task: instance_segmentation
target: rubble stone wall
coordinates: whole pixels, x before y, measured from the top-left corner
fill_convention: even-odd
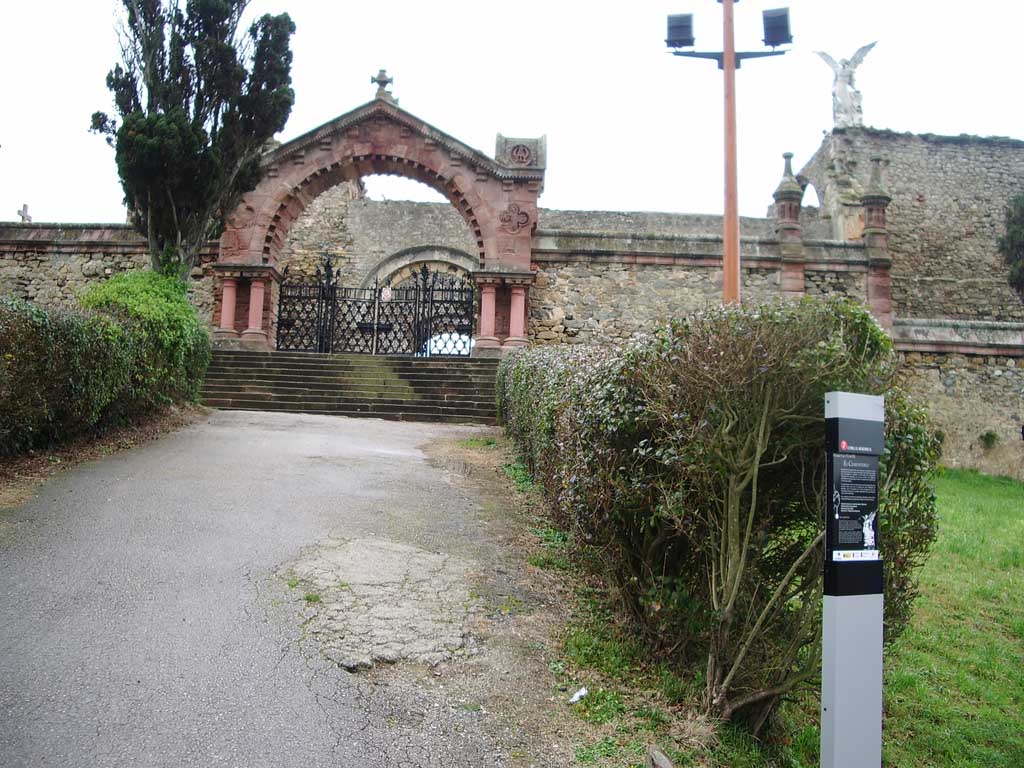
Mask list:
[[[1024,442],[1021,430],[1024,425],[1024,358],[955,354],[910,352],[905,354],[907,382],[913,392],[926,402],[934,422],[944,433],[943,462],[946,466],[972,468],[992,474],[1005,475],[1024,480]]]
[[[149,260],[145,241],[128,225],[52,224],[0,224],[0,296],[14,295],[44,306],[78,307],[78,299],[91,284],[104,281],[121,272],[149,267]],[[190,299],[205,322],[212,322],[214,298],[212,273],[209,267],[215,256],[214,250],[208,250],[203,257],[204,267],[195,269],[188,288]]]
[[[889,251],[892,261],[892,296],[896,316],[1024,321],[1024,301],[1007,285],[1008,267],[996,248],[997,238],[1005,232],[1005,212],[1009,199],[1024,192],[1024,142],[1010,139],[967,136],[954,137],[906,134],[867,128],[849,128],[832,132],[801,173],[814,187],[823,205],[817,215],[831,220],[834,238],[858,237],[863,224],[858,201],[870,178],[872,156],[881,157],[886,164],[882,183],[893,199],[888,209]]]

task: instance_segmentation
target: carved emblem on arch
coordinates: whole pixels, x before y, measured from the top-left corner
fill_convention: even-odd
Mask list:
[[[511,202],[499,216],[500,226],[501,230],[512,234],[516,234],[529,224],[530,220],[529,214],[521,209],[519,205]]]
[[[528,146],[524,144],[516,144],[510,148],[509,153],[510,160],[515,163],[521,165],[528,165],[532,159],[532,152]]]

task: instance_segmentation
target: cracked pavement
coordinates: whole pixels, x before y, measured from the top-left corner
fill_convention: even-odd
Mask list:
[[[529,764],[509,748],[528,749],[535,737],[473,703],[502,676],[522,678],[528,690],[508,695],[509,709],[547,693],[540,675],[497,638],[517,636],[518,630],[499,627],[481,649],[476,635],[488,636],[486,612],[475,597],[474,585],[496,567],[494,526],[467,484],[427,462],[421,447],[432,441],[486,434],[488,429],[286,414],[213,412],[206,420],[135,449],[75,467],[49,480],[31,500],[0,515],[17,523],[0,530],[0,760],[3,766],[398,766],[407,767]],[[303,600],[315,591],[321,603]]]

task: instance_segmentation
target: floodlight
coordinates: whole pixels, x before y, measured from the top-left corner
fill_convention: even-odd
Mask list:
[[[671,48],[690,47],[696,43],[693,34],[693,14],[677,14],[668,16],[667,25],[667,34],[666,45]]]
[[[789,13],[788,7],[763,11],[764,43],[773,48],[782,45],[792,43],[792,36],[790,32]]]

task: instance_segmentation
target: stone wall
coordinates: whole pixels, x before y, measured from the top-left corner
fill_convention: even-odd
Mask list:
[[[644,333],[665,320],[717,302],[721,294],[721,221],[719,217],[669,214],[541,210],[533,241],[534,282],[529,295],[529,338],[536,343],[609,342]],[[902,278],[903,301],[892,332],[906,359],[908,379],[915,391],[929,402],[936,421],[946,434],[946,463],[1024,477],[1024,444],[1019,437],[1024,414],[1024,323],[947,319],[983,315],[984,301],[971,291],[990,292],[995,314],[1018,320],[1000,277],[970,276],[967,266],[957,255],[950,263],[966,290],[946,286],[934,264],[921,280]],[[284,260],[293,275],[309,275],[324,251],[337,255],[344,285],[356,285],[399,273],[418,260],[440,259],[467,271],[479,264],[472,232],[453,207],[447,204],[369,201],[344,185],[318,197],[290,229]],[[0,295],[16,294],[45,305],[70,305],[87,286],[119,272],[148,265],[144,242],[126,225],[0,224]],[[798,247],[806,295],[840,293],[865,300],[869,274],[868,252],[861,240],[834,238],[837,219],[849,216],[841,207],[835,211],[806,209],[801,213],[802,240]],[[741,248],[744,300],[755,302],[782,297],[783,271],[792,255],[776,238],[774,220],[743,219]],[[937,233],[926,226],[915,242],[890,208],[890,226],[902,236],[901,251],[893,253],[895,275],[898,264],[938,253]],[[202,316],[213,321],[212,249],[190,283],[190,293]],[[981,252],[994,229],[979,240],[977,221],[974,239],[956,240],[994,270],[993,251]],[[932,318],[908,317],[902,312],[935,308]],[[990,431],[997,436],[995,445],[986,449],[981,437]],[[925,302],[924,286],[935,291],[933,305]],[[246,290],[239,290],[239,306],[244,317]],[[914,141],[896,136],[895,146]]]
[[[530,291],[528,334],[536,343],[571,343],[617,341],[646,332],[671,317],[684,315],[719,300],[722,292],[722,217],[676,214],[541,210],[533,242],[533,268],[537,277]],[[807,294],[840,292],[862,300],[867,296],[868,261],[863,244],[833,241],[821,236],[829,234],[814,220],[801,248]],[[742,293],[745,301],[756,303],[782,298],[783,250],[775,234],[774,219],[741,219]]]
[[[805,274],[805,291],[808,296],[822,296],[840,294],[863,302],[867,300],[865,273],[848,271],[844,272],[829,270],[807,270]]]
[[[671,265],[626,263],[548,262],[538,269],[531,292],[528,333],[531,341],[538,343],[576,343],[620,341],[652,330],[672,317],[680,317],[721,300],[722,269],[707,266],[687,268]],[[759,302],[778,297],[779,273],[778,269],[749,269],[743,271],[742,290],[749,301]]]
[[[1024,192],[1024,142],[1009,139],[903,134],[866,128],[834,130],[801,173],[814,187],[822,203],[821,215],[831,221],[835,239],[858,238],[863,225],[859,199],[870,178],[870,157],[879,156],[888,163],[882,179],[892,201],[888,210],[893,301],[897,317],[985,319],[1024,321],[1024,303],[1007,284],[1008,267],[996,249],[997,238],[1004,233],[1006,204],[1015,195]]]
[[[454,208],[448,203],[418,203],[403,201],[367,201],[352,184],[344,184],[327,191],[314,200],[298,218],[288,233],[279,263],[281,268],[289,266],[289,279],[303,280],[312,274],[323,253],[331,254],[340,272],[339,282],[350,287],[372,283],[379,266],[391,257],[395,271],[410,262],[402,255],[411,254],[413,258],[453,260],[474,266],[478,263],[477,248],[470,228]]]
[[[926,402],[934,422],[944,433],[943,462],[946,466],[974,468],[993,474],[1005,475],[1024,480],[1024,442],[1021,431],[1024,426],[1024,358],[908,351],[905,355],[907,382],[912,391]],[[994,444],[986,445],[986,433],[994,435]]]
[[[352,239],[348,231],[349,206],[352,201],[360,198],[362,194],[361,186],[351,181],[334,188],[314,199],[292,226],[278,263],[280,271],[288,270],[285,279],[291,282],[312,282],[317,268],[325,255],[330,256],[336,268],[345,271],[349,269],[352,258]]]
[[[76,307],[78,299],[91,284],[103,281],[121,272],[149,267],[145,241],[128,225],[56,224],[0,224],[0,296],[15,295],[45,306]],[[188,287],[190,299],[203,319],[212,322],[214,301],[213,280],[210,266],[216,256],[212,245],[203,256],[203,267],[194,271]]]

